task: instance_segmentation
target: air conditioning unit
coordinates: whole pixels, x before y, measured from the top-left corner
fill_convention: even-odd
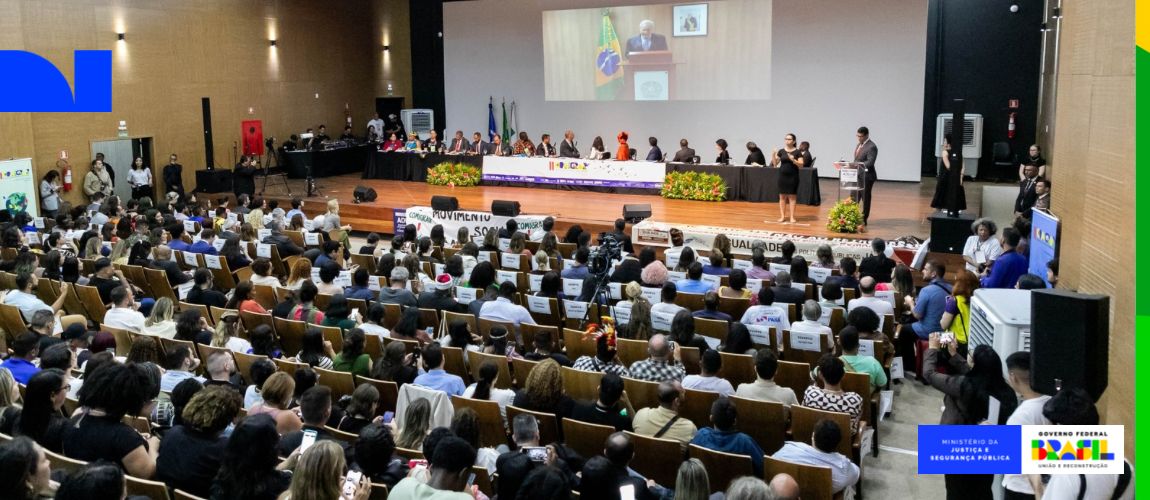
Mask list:
[[[980,345],[989,345],[998,353],[1002,361],[1005,375],[1005,358],[1016,351],[1030,351],[1031,305],[1031,292],[1027,290],[1003,289],[979,289],[974,292],[970,308],[970,330],[968,340],[968,350],[972,350]]]
[[[421,139],[428,139],[430,131],[435,129],[434,111],[430,109],[403,109],[401,112],[401,120],[405,128],[409,133],[413,132]]]
[[[978,161],[982,156],[983,130],[983,115],[969,113],[964,115],[964,142],[962,152],[965,174],[971,177],[977,177],[978,169]],[[936,126],[935,155],[937,159],[942,157],[942,145],[944,136],[952,132],[953,122],[953,116],[950,112],[937,115]]]

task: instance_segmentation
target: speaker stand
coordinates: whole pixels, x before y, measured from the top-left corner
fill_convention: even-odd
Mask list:
[[[322,191],[312,175],[312,167],[308,164],[306,167],[305,189],[307,197],[324,197]]]

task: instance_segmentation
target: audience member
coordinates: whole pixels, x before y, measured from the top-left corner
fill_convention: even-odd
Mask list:
[[[690,443],[713,450],[740,455],[749,455],[752,463],[752,469],[756,475],[760,475],[763,467],[763,451],[753,438],[746,434],[738,431],[736,427],[737,419],[737,411],[734,403],[728,398],[722,397],[715,400],[711,407],[710,418],[713,427],[707,427],[698,430]]]
[[[653,382],[661,382],[669,380],[680,381],[686,376],[685,369],[680,361],[680,352],[677,346],[661,333],[652,336],[648,342],[648,359],[637,361],[630,366],[629,371],[632,378]]]
[[[1051,421],[1044,416],[1043,409],[1051,397],[1037,392],[1031,386],[1031,353],[1026,351],[1019,351],[1008,356],[1006,360],[1008,375],[1007,382],[1020,397],[1020,401],[1017,407],[1007,420],[1005,425],[1051,425]],[[1034,489],[1025,475],[1017,474],[1007,474],[1003,476],[1004,499],[1009,500],[1030,499],[1035,497]]]
[[[773,350],[764,348],[755,353],[755,368],[757,377],[754,382],[740,384],[735,393],[739,397],[781,403],[787,408],[798,403],[796,396],[791,388],[780,386],[773,381],[778,367],[778,359]]]
[[[442,500],[474,500],[473,495],[469,492],[468,481],[476,455],[476,450],[463,440],[454,436],[441,439],[430,459],[430,472],[426,482],[422,482],[411,476],[400,481],[390,493],[389,497],[400,498],[418,498]],[[516,490],[511,490],[510,495],[505,498],[513,498]],[[500,486],[504,482],[501,475]]]
[[[592,356],[588,355],[581,356],[573,363],[573,368],[577,370],[610,373],[623,377],[629,377],[630,373],[628,369],[617,357],[617,350],[614,344],[614,339],[610,339],[607,335],[599,335],[596,340],[596,355]]]
[[[380,423],[372,423],[360,430],[354,446],[355,465],[374,483],[386,485],[389,489],[393,489],[398,482],[407,476],[408,468],[407,461],[395,454],[396,445],[390,427]]]
[[[592,403],[577,403],[572,411],[571,418],[575,420],[614,427],[616,431],[633,431],[631,417],[635,412],[629,401],[625,396],[623,379],[619,375],[607,372],[602,376],[598,388],[598,399]]]
[[[234,420],[240,409],[241,402],[235,391],[222,387],[208,387],[194,395],[182,412],[183,424],[174,427],[164,434],[156,463],[156,478],[172,487],[206,498],[210,493],[213,478],[217,476],[226,446],[226,440],[220,435]]]
[[[652,408],[643,408],[638,410],[632,422],[635,432],[641,435],[674,440],[680,442],[685,449],[696,434],[696,426],[689,419],[683,418],[678,414],[683,398],[683,390],[681,384],[674,380],[659,382],[658,393],[659,406]]]
[[[417,385],[444,392],[451,396],[459,396],[463,394],[466,387],[461,377],[447,373],[444,369],[444,358],[442,350],[438,343],[431,343],[423,349],[422,357],[424,367],[428,372],[418,376],[413,382]]]
[[[682,379],[682,386],[687,389],[716,392],[724,396],[734,395],[735,390],[729,381],[718,376],[722,366],[722,358],[719,351],[703,348],[701,358],[701,375],[688,375]]]
[[[861,414],[863,401],[861,396],[857,393],[844,391],[841,387],[842,380],[845,375],[845,366],[842,360],[826,353],[820,360],[817,367],[819,379],[822,383],[822,387],[816,384],[809,385],[804,393],[803,406],[822,410],[849,414],[851,418],[851,431],[852,435],[858,432],[858,427]]]
[[[65,427],[62,438],[64,456],[90,462],[103,459],[119,464],[127,474],[140,478],[151,478],[155,472],[160,440],[155,436],[146,439],[121,420],[126,415],[137,415],[160,393],[159,382],[143,365],[124,365],[117,363],[108,363],[96,370],[85,382],[79,393],[79,403],[87,410],[72,419],[71,424]]]
[[[795,441],[788,441],[771,457],[775,459],[810,466],[825,467],[831,469],[832,492],[836,494],[857,483],[860,476],[860,468],[847,457],[836,451],[842,439],[849,439],[832,419],[820,419],[814,426],[811,444]]]

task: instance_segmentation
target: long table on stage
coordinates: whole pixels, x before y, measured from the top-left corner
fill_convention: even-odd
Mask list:
[[[427,177],[426,173],[428,169],[444,162],[471,164],[477,168],[482,168],[483,157],[476,155],[457,155],[433,153],[386,152],[374,151],[369,156],[367,165],[363,173],[363,179],[381,179],[420,182],[425,182]]]
[[[358,172],[362,171],[374,146],[367,144],[335,149],[310,151],[301,150],[284,152],[283,157],[286,171],[289,178],[305,178],[307,174],[307,167],[311,166],[311,177],[325,177]]]
[[[672,163],[666,163],[666,171],[695,171],[719,175],[728,184],[728,200],[736,200],[758,202],[777,202],[779,198],[778,185],[779,169],[767,167],[731,165]],[[804,168],[799,170],[799,183],[796,203],[808,205],[820,205],[821,201],[817,169],[813,168]]]

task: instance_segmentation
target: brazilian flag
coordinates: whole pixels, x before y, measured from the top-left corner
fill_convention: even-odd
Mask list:
[[[600,40],[596,60],[596,100],[617,100],[619,90],[623,85],[623,73],[621,65],[622,59],[622,51],[608,11],[606,8],[603,12]]]

